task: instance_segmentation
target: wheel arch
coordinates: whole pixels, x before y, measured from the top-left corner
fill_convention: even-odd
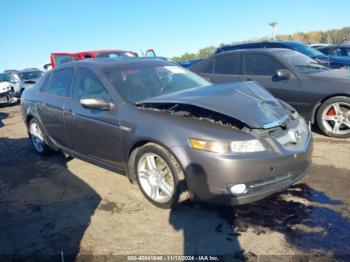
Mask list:
[[[132,145],[129,149],[126,161],[127,165],[126,164],[127,168],[126,173],[130,182],[134,184],[136,181],[134,166],[134,162],[137,151],[137,149],[148,143],[154,143],[160,146],[161,146],[171,153],[179,164],[186,177],[183,166],[182,165],[178,158],[171,149],[163,143],[161,141],[149,138],[141,138],[133,142]]]
[[[314,124],[317,122],[317,114],[319,109],[323,103],[332,98],[341,96],[350,98],[350,94],[342,93],[337,93],[325,97],[320,100],[314,107],[312,113],[311,123]]]

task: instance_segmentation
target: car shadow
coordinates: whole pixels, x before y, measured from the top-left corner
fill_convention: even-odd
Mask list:
[[[8,117],[9,115],[9,114],[4,112],[0,112],[0,128],[4,127],[4,123],[2,121]]]
[[[347,257],[350,253],[350,239],[350,220],[333,207],[344,205],[342,201],[330,198],[324,192],[318,191],[303,183],[299,183],[260,201],[240,206],[221,206],[204,203],[189,203],[177,206],[171,211],[169,222],[176,230],[183,230],[184,240],[184,255],[215,255],[226,256],[227,261],[236,260],[247,260],[257,255],[250,252],[246,252],[240,247],[239,240],[240,235],[250,231],[257,235],[266,234],[276,232],[283,234],[287,243],[308,256],[331,256],[342,259]]]
[[[0,150],[1,154],[0,163],[0,247],[1,261],[30,260],[28,261],[49,260],[60,261],[63,254],[65,261],[73,261],[79,252],[80,242],[90,222],[91,217],[101,200],[100,196],[86,183],[68,170],[67,163],[71,160],[60,153],[46,158],[38,156],[34,151],[28,138],[15,139],[5,138],[0,138]]]
[[[235,222],[235,213],[232,207],[221,206],[197,202],[186,201],[187,202],[174,206],[170,213],[169,222],[175,230],[183,232],[184,241],[183,254],[186,256],[219,256],[226,261],[239,261],[245,259],[237,238],[238,235],[233,231],[232,226]],[[196,164],[191,164],[185,169],[185,173],[193,172],[204,177],[200,180],[200,184],[196,184],[196,189],[205,192],[209,192],[209,186],[204,171],[200,165]],[[209,200],[215,201],[214,196]],[[224,212],[225,216],[221,217]]]

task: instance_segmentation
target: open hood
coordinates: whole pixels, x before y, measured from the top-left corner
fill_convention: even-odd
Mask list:
[[[263,88],[255,82],[241,82],[237,83],[233,83],[213,85],[189,89],[187,90],[164,95],[141,101],[137,104],[160,103],[175,103],[191,105],[203,108],[237,119],[252,128],[271,128],[279,125],[289,117],[289,112],[291,108],[282,103]]]

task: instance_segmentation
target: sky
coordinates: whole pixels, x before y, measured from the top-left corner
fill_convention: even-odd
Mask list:
[[[41,0],[15,1],[11,0],[0,0],[0,72],[6,69],[21,69],[29,67],[42,67],[45,63],[49,63],[50,52],[73,52],[104,49],[119,49],[132,50],[138,52],[152,48],[156,50],[157,55],[169,57],[179,56],[187,52],[197,52],[200,48],[238,41],[249,40],[260,37],[271,35],[271,30],[267,23],[278,20],[278,33],[285,34],[315,30],[326,30],[350,26],[349,12],[350,8],[350,0],[344,0],[236,0],[56,0],[47,1]]]

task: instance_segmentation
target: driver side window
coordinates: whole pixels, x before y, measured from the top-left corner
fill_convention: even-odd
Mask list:
[[[73,86],[72,98],[76,100],[78,100],[94,96],[101,97],[108,101],[111,101],[110,97],[107,91],[95,73],[89,69],[85,68],[79,68],[76,73]]]
[[[274,76],[278,70],[282,69],[286,69],[285,67],[278,62],[273,58],[267,55],[263,54],[247,53],[245,56],[245,75],[249,75],[270,76]]]

